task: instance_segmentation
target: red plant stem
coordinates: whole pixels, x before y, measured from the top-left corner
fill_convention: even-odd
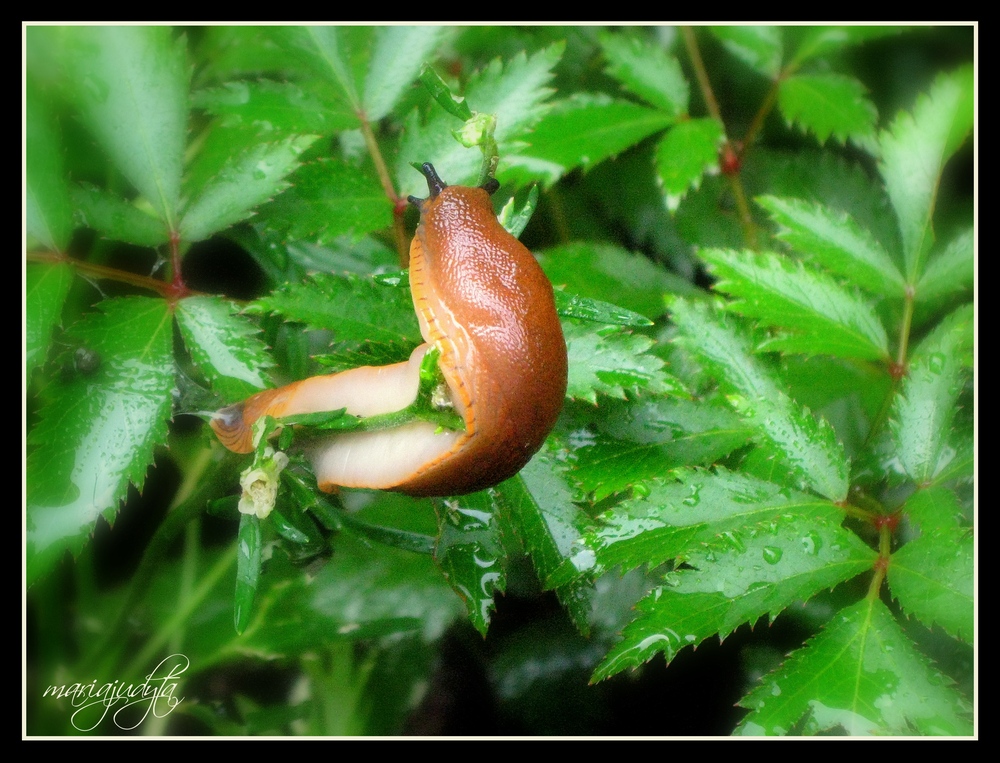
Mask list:
[[[173,301],[183,297],[204,294],[189,289],[175,276],[174,281],[169,283],[149,277],[118,269],[74,259],[65,255],[54,252],[34,252],[26,255],[26,259],[30,262],[34,262],[54,264],[66,264],[76,269],[79,273],[101,279],[111,280],[125,283],[155,292],[167,299]],[[177,292],[177,283],[181,284],[182,292]]]
[[[409,259],[409,248],[403,218],[406,207],[405,200],[400,197],[393,184],[391,176],[367,116],[362,112],[357,112],[361,125],[361,130],[366,146],[374,164],[384,192],[393,207],[393,235],[396,245],[400,266],[406,269]]]

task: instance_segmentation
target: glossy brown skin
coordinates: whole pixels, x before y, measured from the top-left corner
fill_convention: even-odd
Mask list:
[[[425,339],[442,347],[440,365],[466,421],[466,435],[445,459],[431,465],[398,488],[414,495],[454,495],[488,488],[516,474],[540,448],[561,411],[567,383],[567,351],[555,307],[551,284],[530,252],[498,223],[486,190],[453,185],[420,203],[421,221],[410,249],[410,285]]]
[[[410,476],[393,484],[351,485],[389,489],[417,496],[458,495],[488,488],[516,474],[541,446],[560,413],[567,385],[567,350],[555,308],[552,287],[531,253],[497,222],[488,193],[481,188],[445,187],[425,164],[432,196],[417,201],[422,217],[410,249],[410,287],[424,340],[441,348],[439,364],[451,390],[453,403],[465,420],[466,430],[446,452],[417,467]],[[224,446],[241,453],[252,450],[250,426],[261,415],[279,416],[295,408],[308,389],[327,382],[321,376],[274,390],[268,390],[220,412],[212,425]],[[317,473],[322,489],[333,489],[336,485]]]

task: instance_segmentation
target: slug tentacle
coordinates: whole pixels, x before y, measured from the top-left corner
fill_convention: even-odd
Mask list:
[[[439,366],[450,390],[452,406],[463,418],[465,430],[440,432],[429,422],[415,422],[393,429],[335,434],[307,447],[322,490],[343,486],[390,489],[413,495],[457,495],[487,488],[517,473],[541,446],[560,413],[567,383],[566,347],[555,307],[551,285],[530,252],[497,222],[489,198],[491,182],[479,188],[445,185],[429,162],[421,168],[428,182],[428,199],[409,198],[421,211],[421,220],[410,249],[410,285],[423,340],[407,362],[381,367],[366,367],[309,379],[261,393],[217,413],[211,424],[223,445],[242,453],[253,449],[249,429],[261,415],[280,416],[345,408],[350,415],[367,416],[398,411],[412,403],[418,393],[420,360],[432,344],[440,350]]]

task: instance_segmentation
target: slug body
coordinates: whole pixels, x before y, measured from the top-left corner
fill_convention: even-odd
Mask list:
[[[423,166],[430,192],[428,199],[409,199],[420,208],[421,220],[410,248],[410,285],[424,343],[415,349],[408,361],[381,367],[363,367],[327,376],[314,377],[274,390],[268,390],[217,413],[211,424],[225,446],[240,453],[252,450],[251,425],[262,415],[283,416],[344,408],[352,415],[367,416],[401,410],[416,399],[420,361],[432,344],[440,350],[439,365],[449,387],[451,403],[464,420],[465,431],[438,431],[432,422],[413,422],[393,429],[332,435],[308,449],[321,489],[329,492],[338,486],[390,489],[416,496],[457,495],[488,488],[517,473],[541,446],[560,413],[567,385],[567,350],[555,308],[552,287],[530,252],[498,223],[486,189],[444,185],[429,164]]]

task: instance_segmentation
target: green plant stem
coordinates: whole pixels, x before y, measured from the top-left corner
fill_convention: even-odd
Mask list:
[[[786,74],[782,73],[772,85],[750,124],[744,136],[740,152],[741,157],[746,152],[756,139],[763,127],[765,120],[772,110],[776,101],[780,84]]]
[[[725,138],[724,150],[727,145],[738,156],[742,157],[743,150],[749,141],[746,141],[739,151],[726,134],[725,123],[722,118],[721,110],[717,101],[701,56],[696,37],[692,28],[685,25],[682,29],[686,46],[708,113],[722,125]],[[756,228],[738,171],[727,175],[746,243],[749,248],[757,251],[758,243]]]
[[[708,113],[723,124],[720,108],[716,100],[704,65],[693,29],[689,26],[683,26],[682,30],[686,46]]]
[[[228,550],[222,554],[218,560],[200,579],[200,584],[190,596],[183,600],[163,627],[147,641],[128,665],[124,673],[127,677],[137,676],[147,663],[154,658],[161,649],[173,636],[184,628],[187,620],[220,580],[236,564],[236,543],[234,542]]]
[[[879,529],[879,557],[874,566],[875,573],[870,584],[867,596],[868,600],[873,600],[878,597],[890,561],[891,551],[891,538],[892,534],[888,525],[883,524]]]
[[[753,220],[749,204],[747,199],[738,173],[727,176],[733,196],[744,237],[748,248],[756,251],[758,247],[758,242],[756,226]]]
[[[862,520],[869,524],[871,524],[875,515],[873,512],[850,504],[846,504],[842,507],[846,515]]]
[[[215,474],[220,472],[227,460],[213,463],[212,449],[204,448],[197,455],[185,473],[184,479],[165,518],[149,543],[116,615],[100,640],[82,661],[85,672],[92,672],[94,666],[100,662],[106,663],[124,646],[122,636],[127,630],[127,621],[136,603],[150,584],[157,568],[174,538],[188,523],[202,511],[210,497],[219,492],[222,482],[213,478]]]
[[[899,345],[896,362],[900,368],[904,368],[907,360],[908,342],[911,329],[914,310],[914,301],[915,291],[913,287],[908,285],[906,289],[904,300],[904,305]]]
[[[177,598],[178,609],[190,598],[195,587],[201,554],[200,555],[201,522],[200,518],[196,518],[185,526],[184,552]],[[179,630],[171,640],[170,651],[175,652],[179,651],[183,645],[184,635],[184,630]]]

